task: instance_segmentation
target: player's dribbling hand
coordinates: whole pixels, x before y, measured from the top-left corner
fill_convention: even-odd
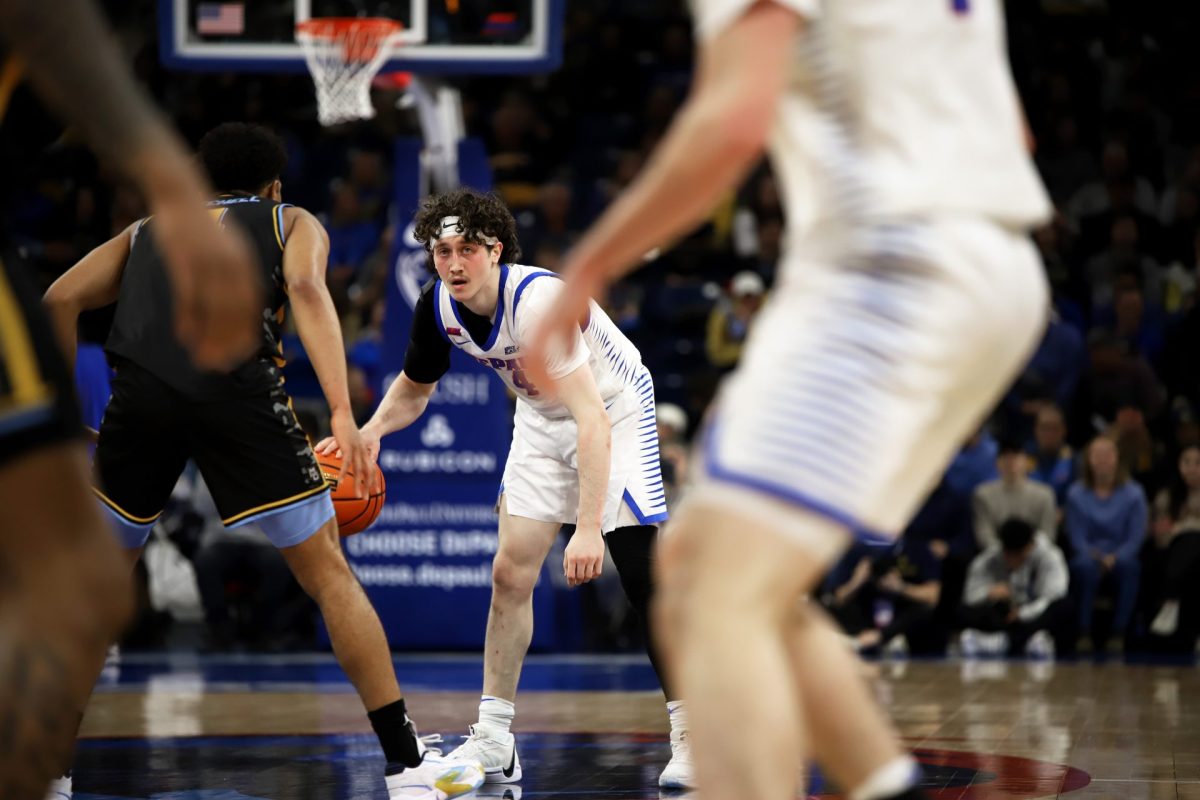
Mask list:
[[[372,431],[367,425],[358,431],[367,447],[368,454],[372,462],[377,462],[380,447],[380,436]],[[318,455],[334,455],[338,458],[342,458],[342,452],[336,438],[329,435],[314,446],[314,452]]]
[[[171,201],[155,206],[154,236],[171,273],[176,334],[199,368],[225,370],[241,364],[254,354],[261,339],[262,314],[265,307],[264,288],[258,267],[246,237],[238,230],[221,228],[203,205],[188,201]]]
[[[339,485],[349,472],[353,476],[355,495],[360,498],[380,491],[377,471],[372,467],[378,454],[379,440],[359,430],[349,410],[340,410],[333,413],[330,424],[332,435],[318,446],[317,452],[327,454],[330,449],[336,449],[342,460],[338,479]],[[319,448],[332,440],[334,445],[323,450]]]
[[[602,571],[605,549],[603,537],[598,528],[589,529],[578,527],[566,547],[564,557],[564,574],[570,587],[582,585],[600,576]]]

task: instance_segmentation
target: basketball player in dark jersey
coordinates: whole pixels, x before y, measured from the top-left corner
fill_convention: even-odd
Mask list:
[[[68,765],[80,706],[85,702],[110,642],[124,624],[131,606],[130,585],[118,549],[88,490],[87,457],[70,379],[33,291],[15,259],[0,256],[0,508],[0,678],[0,796],[8,800],[41,800],[51,779]],[[202,363],[218,365],[244,358],[256,331],[258,298],[247,247],[220,232],[202,205],[210,191],[177,138],[138,89],[90,0],[0,0],[0,143],[0,205],[17,172],[9,159],[29,159],[38,152],[20,133],[31,120],[5,119],[10,101],[25,79],[52,110],[79,131],[93,149],[139,186],[157,217],[174,231],[170,261],[182,332],[192,354]]]
[[[358,485],[359,492],[378,491],[378,478],[351,412],[341,327],[325,282],[329,236],[309,212],[281,202],[280,176],[287,160],[281,140],[262,127],[225,122],[202,139],[199,157],[219,194],[208,206],[222,225],[243,230],[258,257],[267,290],[258,353],[231,371],[204,371],[193,366],[173,334],[172,305],[161,254],[162,236],[153,217],[140,221],[88,255],[50,287],[45,299],[61,335],[72,336],[79,313],[116,301],[115,317],[106,349],[114,365],[113,394],[101,424],[95,456],[96,493],[128,552],[140,551],[188,460],[195,460],[227,527],[254,523],[276,544],[301,586],[319,605],[338,659],[358,691],[388,761],[386,782],[391,797],[455,797],[479,787],[484,776],[476,761],[444,759],[424,747],[407,715],[382,625],[343,555],[330,493],[283,385],[280,330],[289,301],[300,336],[331,408],[333,434],[353,475],[371,477]]]

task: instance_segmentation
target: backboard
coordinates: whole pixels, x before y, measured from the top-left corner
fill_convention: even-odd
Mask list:
[[[480,73],[528,73],[550,71],[560,64],[562,19],[565,0],[158,0],[160,52],[163,63],[171,69],[278,72],[305,72],[304,57],[294,37],[295,23],[314,17],[347,16],[389,17],[404,24],[404,46],[383,70],[443,74]]]

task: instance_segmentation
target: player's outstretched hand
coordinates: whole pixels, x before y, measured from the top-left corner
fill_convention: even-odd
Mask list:
[[[379,439],[359,430],[349,410],[335,412],[331,419],[332,438],[342,459],[341,469],[338,476],[339,484],[350,472],[353,476],[356,497],[360,498],[380,490],[378,473],[373,467],[379,448]]]
[[[601,576],[605,550],[603,536],[598,528],[590,529],[578,526],[565,549],[564,560],[564,574],[570,587],[579,586]]]
[[[265,306],[263,280],[246,237],[238,230],[221,228],[205,206],[193,200],[172,200],[151,205],[155,216],[154,235],[170,270],[173,290],[176,334],[198,367],[209,369],[226,370],[241,364],[253,355],[261,339],[262,316]]]
[[[553,390],[556,382],[551,378],[547,365],[556,360],[564,359],[570,355],[579,331],[579,325],[587,318],[589,301],[601,287],[595,282],[580,275],[565,272],[563,287],[555,303],[539,322],[524,347],[524,361],[533,385]]]

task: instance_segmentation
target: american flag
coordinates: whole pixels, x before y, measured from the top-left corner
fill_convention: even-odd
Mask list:
[[[200,3],[197,8],[197,16],[196,29],[199,34],[206,35],[240,35],[244,33],[244,6],[240,3]]]

